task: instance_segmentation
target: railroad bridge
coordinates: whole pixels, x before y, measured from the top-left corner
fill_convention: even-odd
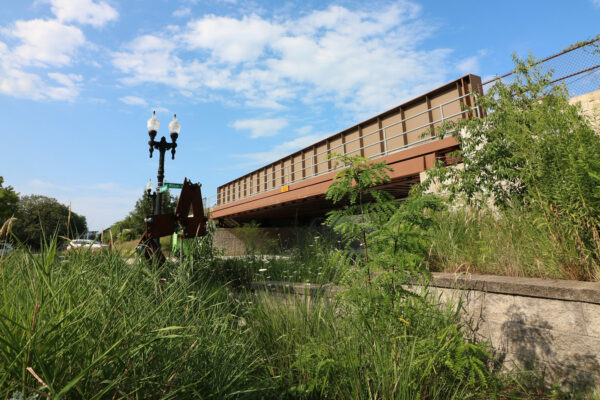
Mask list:
[[[264,226],[283,226],[303,223],[322,216],[335,206],[325,198],[325,193],[337,173],[335,162],[328,158],[329,154],[361,155],[376,162],[383,161],[393,169],[390,175],[391,181],[383,187],[397,198],[406,197],[411,187],[420,181],[421,173],[434,166],[436,160],[445,159],[447,154],[457,149],[459,143],[451,136],[439,138],[432,132],[444,122],[480,116],[482,111],[474,106],[473,93],[481,93],[481,80],[479,76],[469,74],[344,130],[218,187],[217,192],[217,205],[212,209],[211,216],[223,226],[234,226],[254,219]]]

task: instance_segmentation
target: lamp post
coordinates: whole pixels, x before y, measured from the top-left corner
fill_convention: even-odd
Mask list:
[[[176,120],[176,114],[169,125],[170,136],[173,142],[168,143],[163,135],[159,141],[154,141],[160,124],[153,110],[153,115],[147,122],[148,133],[150,137],[149,146],[149,155],[151,159],[152,157],[154,149],[159,150],[159,163],[157,179],[157,187],[154,211],[155,215],[159,215],[161,211],[161,199],[162,195],[160,190],[163,185],[164,175],[164,155],[167,150],[171,150],[172,159],[174,159],[177,145],[176,141],[178,137],[181,127],[180,123]],[[150,192],[151,190],[151,183],[150,185]]]
[[[156,210],[154,210],[155,206],[156,192],[152,193],[153,186],[151,182],[151,180],[149,180],[149,181],[145,188],[146,196],[150,199],[152,208],[151,214],[152,213]]]

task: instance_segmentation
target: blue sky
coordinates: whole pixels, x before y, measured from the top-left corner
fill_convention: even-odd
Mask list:
[[[426,91],[470,72],[486,78],[511,70],[511,54],[546,56],[600,33],[600,0],[547,1],[328,1],[154,0],[0,0],[0,175],[21,193],[53,196],[87,218],[90,229],[106,227],[129,213],[150,177],[155,185],[158,157],[148,158],[146,121],[155,109],[162,126],[158,134],[168,136],[167,126],[175,112],[182,126],[175,160],[166,159],[166,181],[181,182],[184,176],[203,183],[203,194],[212,198],[221,184]]]

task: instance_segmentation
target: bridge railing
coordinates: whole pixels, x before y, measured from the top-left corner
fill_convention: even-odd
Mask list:
[[[356,137],[351,139],[342,136],[330,138],[323,150],[319,151],[315,145],[285,159],[250,174],[238,180],[222,186],[217,193],[217,207],[278,189],[282,192],[288,190],[289,185],[329,173],[342,167],[328,156],[333,154],[352,155],[359,154],[370,159],[379,158],[436,140],[435,127],[441,126],[444,122],[464,118],[471,112],[480,117],[480,109],[470,106],[472,95],[466,86],[457,89],[453,88],[453,93],[461,94],[451,98],[438,104],[431,106],[431,100],[427,99],[426,104],[430,106],[407,117],[400,111],[402,118],[384,126],[379,121],[379,127],[368,133],[364,133],[358,128]],[[426,116],[427,122],[419,123]]]

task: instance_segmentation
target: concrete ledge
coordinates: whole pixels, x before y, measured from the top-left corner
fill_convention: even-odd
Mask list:
[[[535,278],[512,277],[488,275],[444,273],[433,273],[433,279],[430,286],[434,287],[469,290],[475,290],[485,292],[551,299],[573,301],[596,304],[600,304],[600,282],[588,282],[561,280],[554,280]]]
[[[509,277],[503,276],[456,273],[444,273],[434,272],[430,287],[466,290],[473,290],[483,292],[568,301],[595,304],[600,304],[600,282],[588,282],[561,280],[554,280],[535,278]],[[330,284],[326,285],[281,281],[252,282],[252,288],[292,294],[335,294],[344,288]]]

